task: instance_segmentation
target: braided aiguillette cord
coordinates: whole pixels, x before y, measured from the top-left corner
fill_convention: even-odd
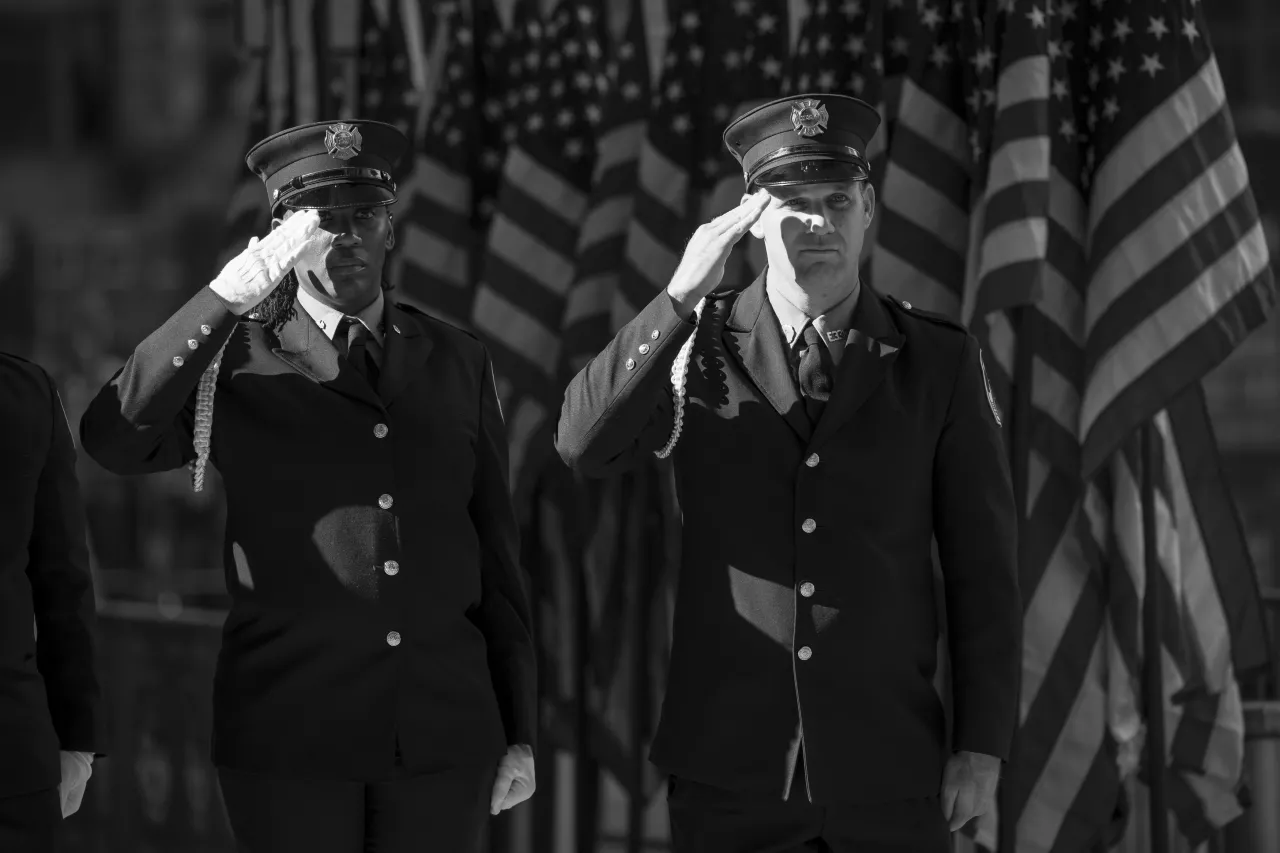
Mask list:
[[[653,452],[658,459],[665,459],[672,453],[681,435],[686,394],[686,384],[688,368],[697,332],[697,324],[700,320],[706,303],[705,297],[695,305],[695,329],[682,346],[672,364],[671,377],[673,391],[674,415],[672,432],[664,447]]]
[[[217,379],[226,342],[219,349],[212,362],[203,373],[198,386],[193,435],[193,444],[197,458],[191,463],[193,491],[198,492],[203,490],[206,469],[210,452],[214,401]]]

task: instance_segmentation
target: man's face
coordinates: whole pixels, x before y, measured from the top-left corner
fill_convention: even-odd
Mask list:
[[[770,188],[771,202],[751,229],[752,235],[764,241],[770,266],[781,273],[794,273],[794,280],[803,287],[826,288],[851,283],[855,279],[865,234],[874,212],[874,191],[868,182],[850,181]]]
[[[395,244],[388,207],[377,205],[361,205],[318,211],[320,225],[313,243],[295,266],[301,284],[309,287],[319,298],[357,311],[375,298],[381,283],[386,254]],[[340,203],[342,186],[334,189]],[[290,210],[284,215],[286,220],[298,211]]]

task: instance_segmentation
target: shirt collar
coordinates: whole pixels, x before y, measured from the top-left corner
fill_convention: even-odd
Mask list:
[[[303,287],[298,287],[297,300],[328,338],[332,341],[339,323],[345,315],[340,311],[318,300]],[[354,316],[373,334],[375,339],[381,343],[382,337],[381,329],[384,310],[384,296],[380,287],[375,300]]]
[[[834,332],[848,332],[861,289],[860,282],[847,296],[823,314],[816,317],[811,318],[774,289],[766,287],[768,298],[781,326],[788,345],[793,345],[810,321],[818,329],[829,349],[834,342],[827,336]]]

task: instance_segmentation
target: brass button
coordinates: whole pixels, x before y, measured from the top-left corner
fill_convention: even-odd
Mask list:
[[[907,309],[911,309],[911,303],[903,299],[902,304],[903,308]]]
[[[393,498],[388,494],[383,494],[377,502],[382,509],[387,510],[391,508],[393,504]]]
[[[802,661],[806,661],[811,658],[813,653],[811,647],[805,646],[798,650],[797,655]]]
[[[625,367],[627,370],[631,370],[635,368],[636,363],[634,359],[628,358],[625,363]]]
[[[643,355],[648,353],[650,349],[649,344],[641,344],[638,348],[639,353]]]
[[[820,458],[817,453],[812,453],[805,461],[806,465],[811,468],[816,467],[819,463]]]
[[[208,336],[212,333],[212,329],[209,325],[205,324],[200,327],[201,334]]]
[[[815,520],[811,518],[803,520],[802,529],[805,533],[812,533],[816,529],[817,525]]]
[[[651,340],[657,340],[660,336],[660,331],[655,329],[650,333]]]
[[[375,425],[373,432],[376,438],[384,438],[389,434],[389,429],[386,424],[379,423]]]
[[[181,367],[184,363],[184,359],[180,356],[175,356],[172,360],[173,366],[177,367]]]
[[[399,563],[395,560],[389,560],[384,563],[383,570],[389,576],[394,576],[398,574],[399,570]]]
[[[815,587],[813,583],[805,581],[800,585],[800,592],[802,596],[807,598],[813,596],[815,592]]]
[[[186,342],[190,350],[196,350],[199,345],[198,341],[194,339],[190,339]]]
[[[385,638],[388,645],[394,647],[399,645],[401,641],[401,635],[396,631],[390,631]]]

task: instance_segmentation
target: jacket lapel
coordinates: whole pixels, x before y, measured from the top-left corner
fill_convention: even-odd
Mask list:
[[[722,335],[725,347],[739,362],[759,391],[805,442],[810,440],[812,427],[799,394],[788,358],[788,346],[782,335],[777,318],[767,300],[764,272],[738,296]]]
[[[384,331],[383,356],[378,391],[383,403],[389,405],[407,386],[414,376],[418,374],[433,349],[433,343],[420,320],[388,300],[384,312],[386,320]]]
[[[380,408],[382,404],[374,390],[352,367],[343,360],[335,346],[317,325],[302,305],[295,300],[294,305],[295,316],[284,324],[272,345],[272,352],[284,362],[301,374],[325,387],[356,400]]]
[[[885,309],[877,293],[864,282],[855,309],[843,355],[834,380],[834,389],[815,430],[810,447],[816,449],[853,417],[886,377],[905,340]]]

